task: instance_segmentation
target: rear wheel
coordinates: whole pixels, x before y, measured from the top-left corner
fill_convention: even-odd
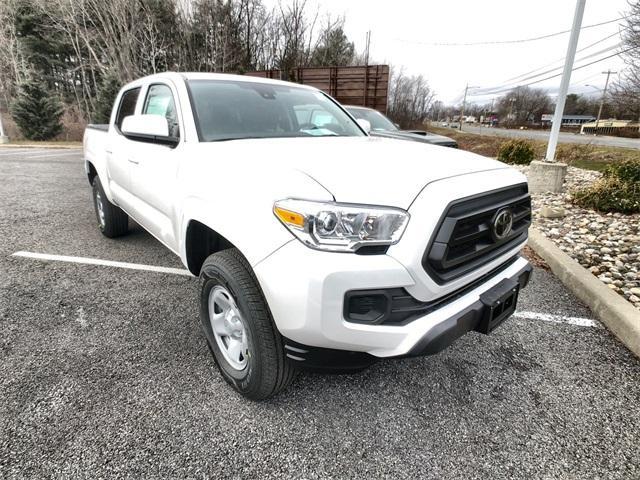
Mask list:
[[[103,235],[110,238],[118,237],[128,232],[128,215],[118,207],[110,202],[107,198],[98,176],[95,177],[92,183],[94,206],[99,228]]]
[[[203,264],[200,275],[201,296],[200,305],[201,324],[216,363],[224,379],[245,397],[255,400],[261,400],[281,392],[294,378],[295,370],[285,357],[282,338],[275,327],[267,304],[249,264],[237,249],[228,249],[209,256]]]

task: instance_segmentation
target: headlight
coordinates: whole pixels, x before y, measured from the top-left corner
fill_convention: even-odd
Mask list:
[[[364,246],[393,245],[399,241],[409,220],[409,213],[399,208],[360,205],[330,202],[320,202],[292,199],[285,199],[274,203],[274,212],[277,218],[300,240],[306,245],[314,249],[330,251],[353,252]]]

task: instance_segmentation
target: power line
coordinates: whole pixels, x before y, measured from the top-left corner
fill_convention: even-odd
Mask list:
[[[464,42],[424,42],[399,39],[395,40],[406,43],[411,43],[419,45],[442,46],[474,46],[523,43],[541,40],[569,33],[572,30],[565,30],[535,37],[520,39],[497,41]],[[623,16],[614,19],[581,27],[581,30],[600,26],[616,22],[628,18],[628,16]]]
[[[551,79],[555,78],[562,75],[562,72],[533,82],[531,82],[526,84],[518,85],[515,87],[511,87],[501,90],[490,92],[483,93],[479,94],[471,94],[468,96],[493,95],[510,91],[514,88],[519,87],[523,87],[528,86],[542,82]],[[629,48],[608,56],[607,56],[586,64],[573,68],[572,72],[592,65],[608,59],[622,54],[628,51],[632,50],[632,48]]]
[[[522,77],[526,76],[553,65],[559,62],[563,62],[565,58],[561,56],[561,58],[530,71],[519,75],[515,77],[505,80],[503,83],[507,84],[520,79]],[[611,34],[578,50],[576,53],[580,53],[613,37],[620,35],[620,32],[616,32]]]
[[[545,75],[561,69],[564,67],[560,66],[539,73],[528,77],[521,78],[516,82],[506,82],[502,85],[496,87],[492,87],[480,90],[479,94],[488,94],[497,89],[511,88],[519,85],[522,81],[532,80],[543,75]],[[622,42],[605,48],[597,52],[582,57],[576,60],[581,61],[586,60],[610,51],[615,49],[621,46]]]
[[[579,80],[576,80],[571,83],[572,86],[575,86],[583,84],[583,82],[591,80],[597,78],[595,77],[600,77],[601,74],[600,73],[596,73],[587,77],[584,77]]]

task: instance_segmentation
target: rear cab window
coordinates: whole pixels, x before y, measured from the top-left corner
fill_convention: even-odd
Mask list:
[[[124,118],[135,114],[136,105],[141,89],[140,87],[137,87],[126,91],[122,94],[118,108],[118,112],[115,121],[115,125],[117,128],[118,132],[120,132],[121,128]]]

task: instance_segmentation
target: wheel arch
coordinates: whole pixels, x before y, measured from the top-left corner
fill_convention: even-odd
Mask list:
[[[192,219],[187,223],[184,242],[185,256],[185,263],[189,271],[195,276],[199,276],[202,265],[208,256],[217,252],[231,248],[237,248],[234,244],[221,234],[200,221]]]
[[[210,255],[224,249],[234,247],[242,254],[252,268],[280,247],[292,239],[291,233],[281,225],[271,210],[272,201],[268,202],[269,207],[265,208],[261,201],[256,199],[234,202],[236,203],[223,202],[215,198],[192,196],[181,202],[179,218],[181,219],[176,234],[178,240],[178,250],[183,264],[195,275],[199,275],[205,253]]]
[[[90,185],[92,185],[95,178],[98,174],[97,170],[93,164],[93,163],[87,160],[86,163],[86,172]]]

